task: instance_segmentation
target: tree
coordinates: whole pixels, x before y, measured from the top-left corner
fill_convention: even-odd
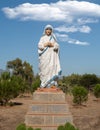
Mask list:
[[[9,71],[12,70],[12,75],[15,75],[19,77],[20,76],[26,83],[27,81],[27,90],[30,90],[33,80],[34,76],[34,73],[31,65],[27,62],[26,61],[22,62],[22,60],[18,58],[14,59],[16,60],[8,61],[7,64],[7,68]]]
[[[73,74],[71,75],[66,77],[66,82],[68,82],[70,86],[80,85],[81,75],[77,74]]]
[[[85,74],[81,77],[80,84],[81,85],[85,87],[89,90],[91,90],[92,89],[94,85],[98,83],[98,79],[96,75],[94,74]]]
[[[23,69],[22,60],[18,58],[14,59],[16,60],[8,61],[7,64],[7,69],[12,69],[13,74],[16,75],[22,75],[23,71]]]
[[[29,82],[29,83],[33,83],[32,82],[34,76],[34,73],[32,67],[29,63],[25,61],[23,64],[23,78]]]
[[[32,67],[28,62],[24,61],[23,63],[22,60],[18,58],[14,59],[16,60],[8,61],[7,64],[7,69],[12,69],[13,75],[15,75],[20,76],[26,80],[30,80],[28,79],[33,78],[34,75]]]

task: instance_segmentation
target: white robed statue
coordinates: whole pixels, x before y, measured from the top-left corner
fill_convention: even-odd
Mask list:
[[[53,32],[53,27],[51,25],[47,25],[44,30],[43,35],[40,39],[39,43],[38,44],[39,61],[39,71],[41,72],[39,72],[41,83],[40,88],[46,88],[44,87],[50,88],[48,87],[56,86],[57,88],[57,80],[61,74],[61,70],[59,58],[59,46],[57,42],[56,38]]]

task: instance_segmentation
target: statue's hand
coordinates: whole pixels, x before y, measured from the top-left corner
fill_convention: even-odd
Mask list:
[[[54,47],[54,44],[50,42],[48,42],[48,46],[50,47]]]
[[[44,43],[44,47],[47,47],[48,46],[48,42],[46,43]]]
[[[53,43],[49,42],[48,42],[44,44],[44,48],[45,47],[49,46],[47,47],[53,47],[55,45]]]

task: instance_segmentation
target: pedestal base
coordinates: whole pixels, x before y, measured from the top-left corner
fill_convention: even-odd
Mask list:
[[[30,104],[29,109],[25,118],[25,120],[26,126],[30,126],[34,128],[41,128],[41,130],[57,130],[57,127],[60,125],[62,125],[66,123],[67,122],[73,123],[73,119],[71,113],[69,112],[68,105],[65,100],[65,95],[61,90],[59,91],[49,91],[49,88],[47,92],[47,90],[45,91],[35,91],[33,94],[33,101],[31,105]]]

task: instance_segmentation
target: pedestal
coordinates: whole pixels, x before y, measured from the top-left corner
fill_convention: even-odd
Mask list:
[[[73,123],[73,119],[71,113],[69,111],[68,105],[65,100],[65,94],[61,91],[35,91],[33,94],[33,101],[31,105],[30,104],[29,109],[26,116],[25,117],[25,122],[26,126],[30,126],[34,128],[41,128],[41,130],[57,130],[57,127],[60,125],[62,125],[66,123],[67,122]]]

